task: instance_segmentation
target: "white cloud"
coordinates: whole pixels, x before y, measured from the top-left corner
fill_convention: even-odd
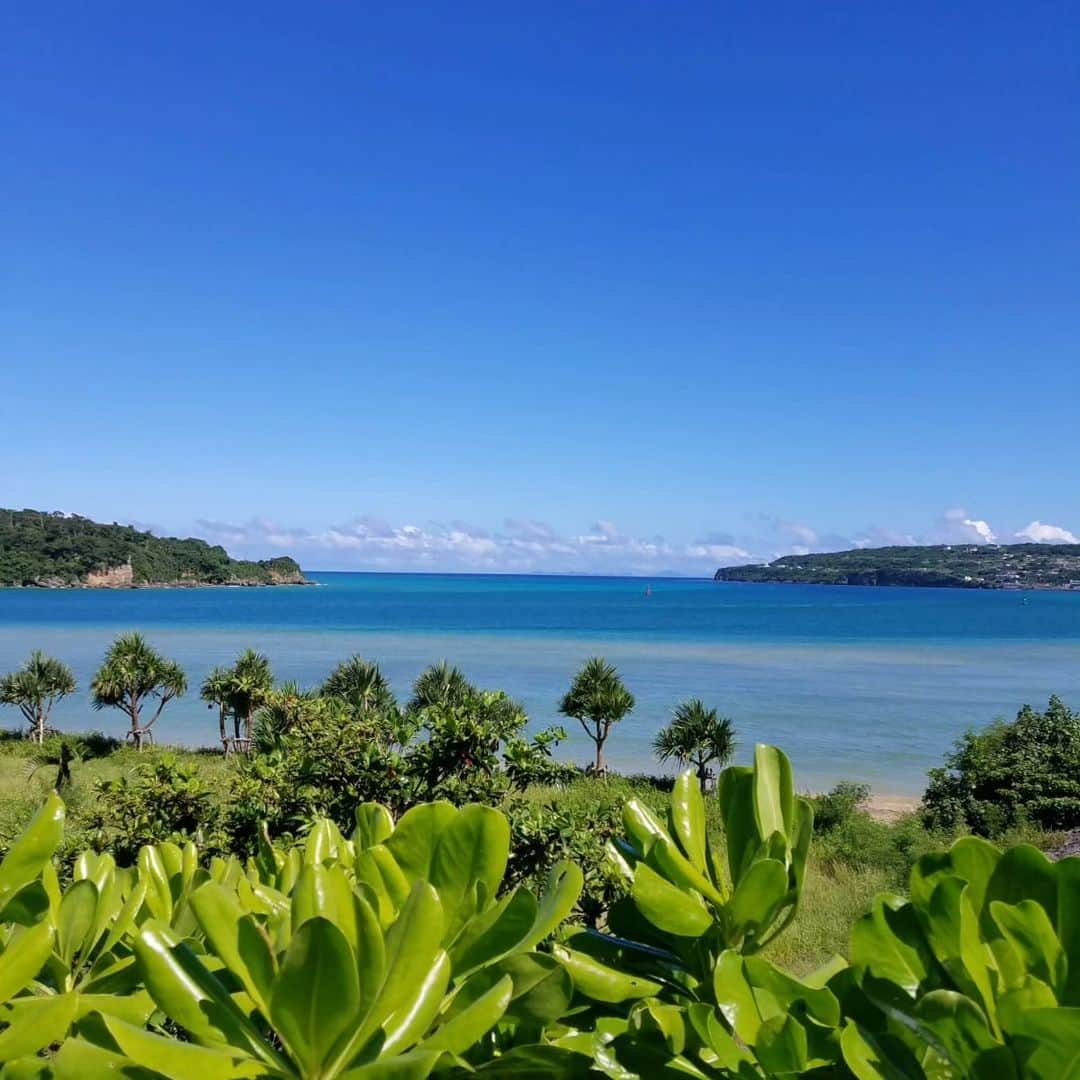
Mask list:
[[[459,571],[679,574],[710,575],[720,564],[753,561],[750,551],[736,543],[711,540],[688,543],[669,542],[662,537],[644,538],[625,535],[613,521],[598,520],[587,533],[569,537],[560,535],[549,524],[529,519],[509,519],[500,533],[463,523],[407,523],[396,526],[369,516],[359,516],[349,521],[317,530],[285,529],[266,519],[254,518],[245,523],[199,520],[199,533],[211,542],[224,544],[234,554],[256,557],[290,553],[306,566],[316,568],[352,567],[379,570],[417,569]]]
[[[1045,524],[1035,520],[1014,535],[1018,538],[1038,543],[1051,543],[1078,544],[1080,541],[1074,533],[1060,526]]]
[[[931,541],[937,543],[955,544],[968,543],[996,543],[996,535],[988,523],[984,520],[971,517],[965,508],[953,508],[946,511]]]

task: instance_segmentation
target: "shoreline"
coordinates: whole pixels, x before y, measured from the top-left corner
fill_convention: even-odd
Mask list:
[[[865,806],[867,813],[875,820],[885,823],[890,824],[915,811],[921,803],[921,797],[912,795],[903,795],[871,792]]]

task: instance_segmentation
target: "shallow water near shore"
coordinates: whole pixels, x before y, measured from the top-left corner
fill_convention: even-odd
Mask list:
[[[799,787],[816,790],[845,778],[867,781],[879,792],[910,796],[923,790],[925,775],[965,728],[1015,713],[1023,702],[1043,705],[1052,692],[1080,706],[1080,593],[721,584],[710,580],[312,573],[316,588],[84,590],[0,590],[0,672],[15,668],[32,648],[42,648],[72,665],[81,691],[56,708],[56,725],[66,730],[100,729],[122,735],[123,716],[91,710],[84,689],[113,636],[136,628],[187,669],[191,691],[167,708],[155,731],[159,742],[212,744],[217,719],[196,696],[204,673],[250,646],[269,654],[278,678],[316,685],[336,662],[355,651],[379,661],[401,698],[424,665],[446,657],[482,686],[503,688],[525,703],[535,727],[558,721],[557,701],[582,660],[599,653],[618,665],[638,704],[611,736],[608,763],[623,771],[656,771],[649,743],[678,700],[696,695],[734,719],[744,761],[757,740],[778,743],[792,756]],[[592,745],[565,720],[569,736],[560,756],[585,763]],[[15,726],[19,713],[3,709],[0,724]]]

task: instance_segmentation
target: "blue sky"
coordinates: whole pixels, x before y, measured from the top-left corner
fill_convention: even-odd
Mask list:
[[[219,540],[241,554],[293,551],[307,567],[706,572],[719,563],[854,543],[1080,535],[1080,304],[1079,11],[1068,4],[595,4],[246,5],[14,5],[4,12],[1,323],[3,504],[74,511]]]

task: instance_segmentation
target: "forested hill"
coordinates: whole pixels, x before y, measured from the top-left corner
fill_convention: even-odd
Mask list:
[[[0,586],[62,586],[117,587],[144,585],[264,585],[307,583],[297,563],[288,556],[255,562],[231,559],[225,549],[198,539],[161,538],[126,525],[96,523],[83,517],[55,512],[0,509]]]
[[[715,580],[723,581],[890,586],[922,586],[1000,589],[1005,588],[1053,589],[1080,588],[1080,545],[1017,544],[1013,545],[964,545],[867,548],[840,552],[785,556],[767,564],[728,567],[717,570]]]

